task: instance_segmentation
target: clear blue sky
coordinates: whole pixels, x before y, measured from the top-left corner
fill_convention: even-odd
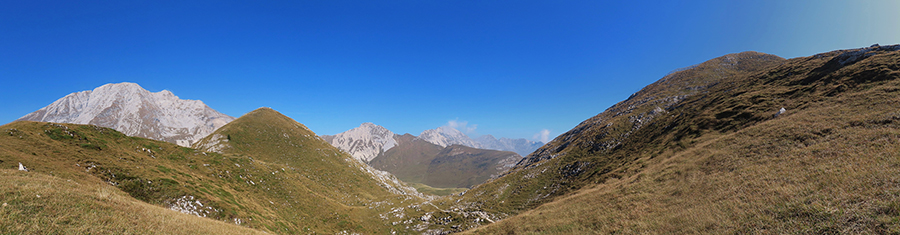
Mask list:
[[[842,49],[900,43],[900,1],[602,1],[388,1],[287,1],[275,3],[220,1],[28,1],[0,2],[0,123],[7,123],[47,105],[69,93],[92,89],[107,83],[134,82],[153,92],[167,89],[184,99],[197,99],[226,114],[236,117],[262,106],[271,107],[305,124],[319,134],[335,134],[371,121],[397,132],[414,134],[456,121],[478,128],[469,134],[531,139],[545,128],[553,138],[674,70],[730,53],[753,50],[789,58]]]

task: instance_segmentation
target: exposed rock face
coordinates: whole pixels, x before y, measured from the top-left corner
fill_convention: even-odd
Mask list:
[[[426,141],[442,147],[445,147],[456,144],[476,148],[482,148],[481,144],[476,142],[460,131],[450,127],[445,126],[435,129],[425,130],[417,137]]]
[[[90,91],[83,91],[70,94],[41,109],[24,116],[17,120],[81,124],[88,124],[112,128],[127,135],[153,139],[174,143],[186,147],[235,119],[212,109],[199,100],[183,100],[166,90],[154,93],[146,90],[134,83],[119,83],[117,84],[107,84]]]
[[[397,145],[394,133],[381,126],[376,125],[372,123],[363,123],[358,127],[338,134],[333,136],[323,136],[323,138],[332,145],[351,154],[355,158],[365,162],[369,162],[380,154],[392,148]]]

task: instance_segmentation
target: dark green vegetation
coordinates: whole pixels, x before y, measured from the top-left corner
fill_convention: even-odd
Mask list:
[[[2,126],[3,133],[0,137],[0,169],[17,169],[19,161],[32,170],[16,174],[48,181],[79,185],[90,185],[86,193],[98,188],[113,194],[127,195],[149,204],[144,204],[132,199],[130,211],[151,209],[157,213],[181,213],[149,205],[153,204],[252,228],[277,233],[327,233],[348,232],[380,234],[407,230],[404,225],[391,225],[402,218],[389,218],[383,215],[399,207],[422,201],[418,196],[404,195],[403,186],[390,181],[390,177],[380,177],[388,182],[381,183],[360,163],[330,146],[300,124],[270,109],[261,109],[250,113],[215,132],[232,138],[223,154],[196,150],[164,142],[126,136],[111,129],[85,125],[28,122],[15,122]],[[7,233],[44,233],[67,232],[72,219],[45,217],[60,214],[92,214],[87,219],[119,221],[111,217],[122,213],[97,214],[113,209],[104,209],[102,201],[93,200],[87,195],[73,202],[56,202],[33,209],[27,206],[35,202],[23,201],[20,190],[3,191],[5,196],[0,200],[14,210],[5,209],[0,227]],[[144,224],[166,223],[155,220],[166,216],[144,217],[143,223],[111,225],[99,224],[94,227],[79,221],[75,231],[106,233],[131,233]],[[17,224],[23,221],[58,224],[39,230]],[[54,192],[50,186],[47,194],[60,195],[78,194],[79,191]],[[14,180],[5,184],[30,186],[22,180]],[[209,220],[212,226],[219,222],[193,216],[197,220]],[[122,226],[121,230],[110,230],[106,226]],[[202,231],[187,229],[183,231]]]
[[[445,148],[414,137],[408,133],[398,138],[399,145],[381,154],[368,163],[374,168],[390,172],[405,182],[425,185],[436,188],[445,188],[444,192],[460,192],[452,188],[468,188],[484,182],[494,176],[498,175],[507,168],[502,165],[512,165],[522,158],[518,155],[512,152],[472,148],[459,145],[453,145]]]
[[[470,190],[462,197],[460,206],[469,211],[483,210],[499,218],[519,214],[473,232],[480,233],[656,233],[669,234],[692,233],[796,233],[819,234],[848,233],[900,233],[900,214],[896,203],[900,200],[900,71],[900,47],[877,47],[840,51],[787,60],[764,54],[748,52],[720,57],[686,70],[673,73],[555,139],[520,164],[508,175]],[[783,106],[788,112],[775,115]]]

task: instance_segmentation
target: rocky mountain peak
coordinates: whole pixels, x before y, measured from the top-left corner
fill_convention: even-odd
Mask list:
[[[396,134],[383,127],[370,122],[365,122],[358,127],[333,136],[323,136],[323,138],[334,146],[348,153],[355,158],[365,162],[369,162],[383,152],[389,150],[397,145]]]
[[[446,147],[455,144],[476,148],[481,148],[482,146],[457,129],[446,126],[444,126],[437,128],[424,131],[417,137],[426,141],[442,147]]]
[[[175,143],[183,146],[187,146],[235,119],[212,109],[199,100],[182,100],[169,91],[151,92],[134,83],[124,82],[104,85],[89,91],[83,91],[70,94],[36,111],[24,116],[18,120],[81,124],[89,124],[112,128],[130,136],[142,137]]]

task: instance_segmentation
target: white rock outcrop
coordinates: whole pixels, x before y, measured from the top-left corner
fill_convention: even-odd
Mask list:
[[[348,153],[355,158],[363,162],[369,162],[380,154],[396,146],[397,145],[396,134],[381,126],[370,123],[363,123],[358,127],[338,134],[333,136],[328,136],[324,138],[332,145]]]
[[[81,124],[88,124],[112,128],[127,135],[165,141],[188,147],[194,142],[202,138],[235,119],[212,109],[199,100],[182,100],[169,91],[151,92],[144,89],[137,84],[127,83],[107,84],[90,91],[83,91],[70,94],[41,109],[24,116],[17,120]]]

